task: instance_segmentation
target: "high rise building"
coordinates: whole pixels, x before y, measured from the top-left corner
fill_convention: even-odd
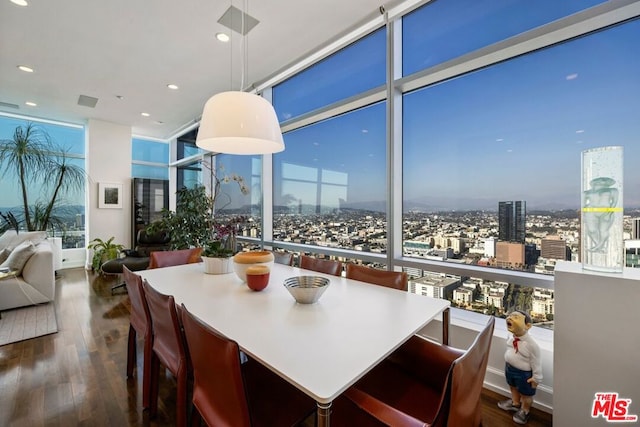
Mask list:
[[[525,243],[525,237],[526,201],[503,201],[499,203],[499,241]]]
[[[543,258],[561,260],[567,260],[567,247],[565,241],[558,236],[549,236],[542,239],[541,242],[541,255]]]
[[[525,245],[517,242],[508,242],[498,241],[496,247],[496,253],[495,262],[498,267],[507,268],[522,268],[525,264]]]
[[[631,239],[634,240],[640,240],[640,218],[633,218],[632,221],[632,230]]]

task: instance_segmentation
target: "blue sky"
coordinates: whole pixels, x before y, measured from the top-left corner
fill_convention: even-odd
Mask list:
[[[528,200],[528,207],[557,205],[576,208],[580,202],[581,152],[589,148],[612,145],[624,146],[625,154],[625,206],[640,206],[640,170],[633,165],[640,156],[640,119],[640,52],[636,46],[640,36],[640,20],[623,25],[499,64],[405,96],[404,107],[404,143],[405,199],[452,196],[469,199]]]
[[[640,52],[635,42],[640,38],[640,22],[635,21],[520,57],[403,96],[403,151],[405,208],[421,205],[449,209],[496,209],[500,200],[527,200],[530,209],[578,208],[580,203],[581,151],[591,148],[612,145],[624,146],[625,153],[625,206],[640,206],[640,170],[633,167],[633,159],[640,158],[640,121],[636,118],[640,105]],[[559,2],[548,0],[533,3],[510,0],[484,2],[463,1],[437,1],[405,18],[403,24],[405,75],[598,4],[601,0]],[[281,162],[322,170],[343,171],[348,175],[348,202],[363,203],[384,200],[385,104],[382,103],[285,134],[287,149],[274,157],[277,177]],[[355,44],[275,88],[273,96],[280,119],[316,109],[318,99],[340,100],[352,94],[344,88],[356,81],[361,90],[376,87],[385,71],[378,55],[370,53],[376,49],[384,49],[380,32],[371,34],[367,43]],[[285,189],[276,188],[275,201],[292,191],[293,198],[312,202],[317,200],[319,190],[312,185],[288,182]],[[349,64],[356,60],[364,65],[355,68]],[[444,19],[454,14],[457,20]]]
[[[84,155],[84,130],[80,128],[33,121],[33,124],[47,131],[52,141],[61,146],[70,153]],[[22,204],[21,191],[16,177],[11,174],[5,176],[6,165],[3,164],[0,173],[0,208],[12,207]],[[16,127],[25,125],[28,121],[20,119],[4,116],[0,116],[0,140],[12,139]],[[65,199],[74,204],[84,204],[84,194],[78,194]],[[36,202],[38,198],[35,192],[30,197],[30,202]],[[75,160],[73,162],[83,167],[83,160]],[[42,183],[33,186],[34,189],[40,189]]]

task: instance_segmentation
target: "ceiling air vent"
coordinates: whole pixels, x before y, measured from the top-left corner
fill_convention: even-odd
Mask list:
[[[222,15],[222,16],[217,22],[232,30],[240,34],[245,35],[259,23],[257,19],[251,16],[232,6]],[[243,25],[243,14],[244,16],[244,32],[242,31]]]
[[[92,108],[96,108],[95,107],[98,101],[98,98],[90,97],[91,96],[80,95],[78,99],[78,105]]]
[[[0,107],[4,108],[8,108],[19,109],[19,106],[15,104],[9,103],[4,102],[0,101]]]

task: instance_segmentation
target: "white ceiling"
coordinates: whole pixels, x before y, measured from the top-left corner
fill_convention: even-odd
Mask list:
[[[134,135],[164,139],[172,136],[180,129],[198,120],[205,101],[213,94],[230,89],[239,90],[241,85],[242,37],[234,32],[230,43],[224,44],[215,39],[216,32],[230,31],[217,22],[230,5],[243,9],[243,1],[193,0],[28,0],[30,6],[20,7],[7,0],[0,0],[0,111],[50,119],[80,123],[95,119],[131,126]],[[248,34],[245,85],[262,81],[358,24],[375,16],[382,2],[378,0],[253,0],[248,3],[248,14],[261,22]],[[95,108],[77,105],[80,94],[99,99]],[[33,74],[20,71],[17,65],[26,65],[34,69]],[[169,83],[179,85],[178,91],[167,89]],[[28,100],[37,103],[36,108],[25,105]],[[142,112],[150,113],[149,117],[140,116]],[[17,109],[1,103],[15,104]]]

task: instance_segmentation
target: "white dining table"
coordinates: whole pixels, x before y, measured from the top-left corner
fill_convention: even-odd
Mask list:
[[[219,275],[205,274],[202,263],[138,271],[156,291],[174,296],[177,305],[184,304],[190,312],[222,334],[237,342],[241,350],[317,401],[317,426],[329,426],[331,402],[408,339],[441,313],[448,310],[450,302],[348,279],[279,264],[273,265],[268,287],[260,292],[251,291],[234,273]],[[298,304],[282,284],[286,278],[301,275],[325,276],[331,280],[329,286],[316,304]]]

